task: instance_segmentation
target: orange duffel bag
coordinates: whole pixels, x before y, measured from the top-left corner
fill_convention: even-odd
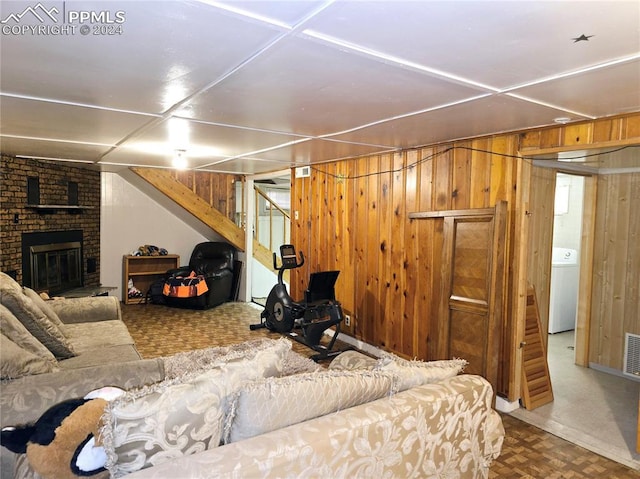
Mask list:
[[[190,298],[199,296],[207,292],[208,288],[204,276],[195,274],[195,272],[192,272],[188,277],[178,276],[167,278],[163,288],[163,295],[168,297],[179,298]]]

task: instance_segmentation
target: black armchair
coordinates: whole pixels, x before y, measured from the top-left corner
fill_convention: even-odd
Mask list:
[[[167,272],[167,277],[174,276],[188,276],[192,271],[204,277],[209,290],[200,296],[189,298],[166,297],[166,304],[172,306],[203,309],[213,307],[229,301],[233,301],[237,299],[242,262],[236,259],[237,252],[234,246],[225,242],[203,242],[195,246],[188,265]]]

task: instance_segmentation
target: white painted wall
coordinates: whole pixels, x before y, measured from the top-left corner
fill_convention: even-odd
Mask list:
[[[561,214],[555,214],[554,218],[553,241],[553,246],[573,249],[579,252],[581,244],[581,234],[583,210],[584,182],[584,177],[580,176],[558,173],[556,179],[556,205],[561,204],[566,205],[566,210]],[[558,198],[563,195],[567,195],[562,198]]]
[[[150,244],[167,249],[170,254],[180,254],[181,265],[187,264],[194,246],[202,241],[217,241],[221,238],[212,232],[211,237],[207,237],[182,220],[118,174],[102,172],[101,220],[101,244],[100,265],[102,286],[118,286],[118,291],[112,294],[122,299],[122,290],[123,256],[138,249],[141,245]]]

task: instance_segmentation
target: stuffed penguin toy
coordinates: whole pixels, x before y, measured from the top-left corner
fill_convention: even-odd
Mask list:
[[[108,402],[125,393],[122,389],[111,387],[106,387],[91,392],[83,398],[70,399],[59,403],[49,409],[33,424],[4,428],[1,432],[1,445],[16,453],[25,453],[32,469],[45,479],[67,479],[109,477],[105,468],[107,457],[104,449],[97,440],[101,422],[101,417]]]

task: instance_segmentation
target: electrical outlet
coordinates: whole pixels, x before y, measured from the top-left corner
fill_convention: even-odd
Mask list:
[[[350,327],[351,323],[351,319],[350,315],[346,314],[344,318],[345,326]]]

